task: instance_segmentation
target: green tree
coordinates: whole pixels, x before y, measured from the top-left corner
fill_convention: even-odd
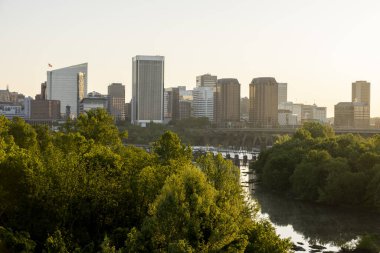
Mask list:
[[[77,131],[87,139],[91,139],[98,143],[109,146],[116,146],[121,145],[121,138],[127,138],[127,132],[120,133],[114,124],[113,118],[103,109],[97,109],[95,110],[91,110],[79,116],[75,124],[75,130]]]
[[[186,146],[182,144],[178,136],[174,133],[170,131],[166,131],[160,138],[159,140],[153,143],[153,151],[158,155],[160,162],[164,164],[168,164],[172,160],[180,160],[191,161],[192,156],[192,152],[190,147],[186,147]]]
[[[45,245],[45,246],[47,253],[69,253],[68,248],[67,250],[66,244],[60,230],[56,230],[53,235],[50,235],[47,239]]]

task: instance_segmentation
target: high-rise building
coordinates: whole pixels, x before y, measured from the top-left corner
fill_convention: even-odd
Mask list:
[[[223,79],[219,79],[217,82],[214,101],[214,119],[217,123],[236,122],[240,122],[240,84],[237,79],[229,78],[225,78]]]
[[[88,68],[87,62],[82,64],[76,65],[64,68],[53,70],[47,72],[46,97],[47,100],[60,100],[60,111],[61,115],[65,115],[71,117],[75,117],[79,114],[80,106],[80,101],[86,96],[87,92]]]
[[[179,107],[179,88],[165,88],[164,93],[164,117],[167,122],[171,120],[177,120],[180,118]]]
[[[145,125],[150,122],[163,123],[164,115],[164,72],[164,56],[137,56],[132,59],[132,112],[132,123],[135,124]]]
[[[271,77],[263,77],[261,78],[254,78],[249,86],[250,90],[250,111],[249,120],[253,125],[255,127],[273,127],[278,125],[278,85],[275,79]]]
[[[131,118],[131,103],[125,103],[125,117],[127,122],[130,122]]]
[[[367,103],[357,102],[341,102],[334,106],[334,126],[337,128],[368,128],[370,122],[369,111],[369,107]]]
[[[115,120],[125,120],[125,86],[120,83],[113,83],[108,86],[108,109],[109,113],[113,116]]]
[[[278,104],[285,103],[287,102],[287,83],[278,83]]]
[[[352,102],[355,102],[366,103],[368,106],[370,112],[370,83],[365,81],[357,81],[353,83],[352,84]]]
[[[196,87],[215,87],[217,82],[217,76],[213,76],[210,74],[205,74],[196,77]]]
[[[211,121],[213,121],[214,117],[214,87],[195,87],[193,91],[193,116],[196,117],[206,117]]]

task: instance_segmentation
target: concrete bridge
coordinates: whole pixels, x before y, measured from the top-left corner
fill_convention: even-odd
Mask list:
[[[196,145],[207,145],[217,147],[241,147],[245,149],[250,149],[256,147],[261,148],[269,146],[272,146],[279,136],[286,135],[293,135],[298,128],[294,127],[295,128],[219,128],[197,129],[188,129],[185,131],[190,131],[191,133],[200,137],[201,137],[201,142]],[[363,135],[361,136],[369,137],[380,133],[380,129],[334,129],[336,134],[347,134],[349,133]]]

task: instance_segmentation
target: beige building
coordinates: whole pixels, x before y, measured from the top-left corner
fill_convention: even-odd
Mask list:
[[[368,105],[369,113],[370,111],[370,83],[366,81],[357,81],[353,83],[352,84],[352,102],[356,102],[365,103]]]
[[[334,126],[337,128],[368,128],[370,122],[369,111],[369,107],[367,103],[353,102],[341,102],[334,106]]]
[[[226,78],[224,79],[220,79],[217,81],[216,90],[214,96],[215,101],[214,104],[214,119],[217,123],[236,122],[240,122],[240,84],[237,79]]]
[[[352,84],[352,102],[358,102],[367,103],[369,106],[370,104],[370,83],[365,81],[357,81],[353,83]]]
[[[278,125],[278,85],[275,79],[271,77],[264,77],[260,78],[254,78],[251,83],[249,87],[250,93],[250,105],[249,120],[253,125],[255,127],[274,127]]]
[[[215,87],[217,83],[217,76],[214,76],[210,74],[205,74],[196,77],[196,87],[210,87],[215,88]]]

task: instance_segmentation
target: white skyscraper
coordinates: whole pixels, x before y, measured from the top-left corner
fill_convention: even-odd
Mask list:
[[[195,87],[193,91],[193,116],[196,117],[205,117],[209,118],[210,121],[213,121],[214,117],[214,89],[216,88],[210,87]]]
[[[47,77],[46,96],[47,100],[59,100],[61,106],[60,111],[62,115],[66,115],[72,117],[77,117],[79,113],[80,106],[80,102],[87,94],[88,66],[87,62],[82,64],[76,65],[64,68],[53,70],[47,72]]]
[[[144,126],[151,121],[157,123],[163,123],[164,115],[164,56],[137,56],[132,58],[132,99],[131,103],[132,111],[132,123],[142,125]]]

